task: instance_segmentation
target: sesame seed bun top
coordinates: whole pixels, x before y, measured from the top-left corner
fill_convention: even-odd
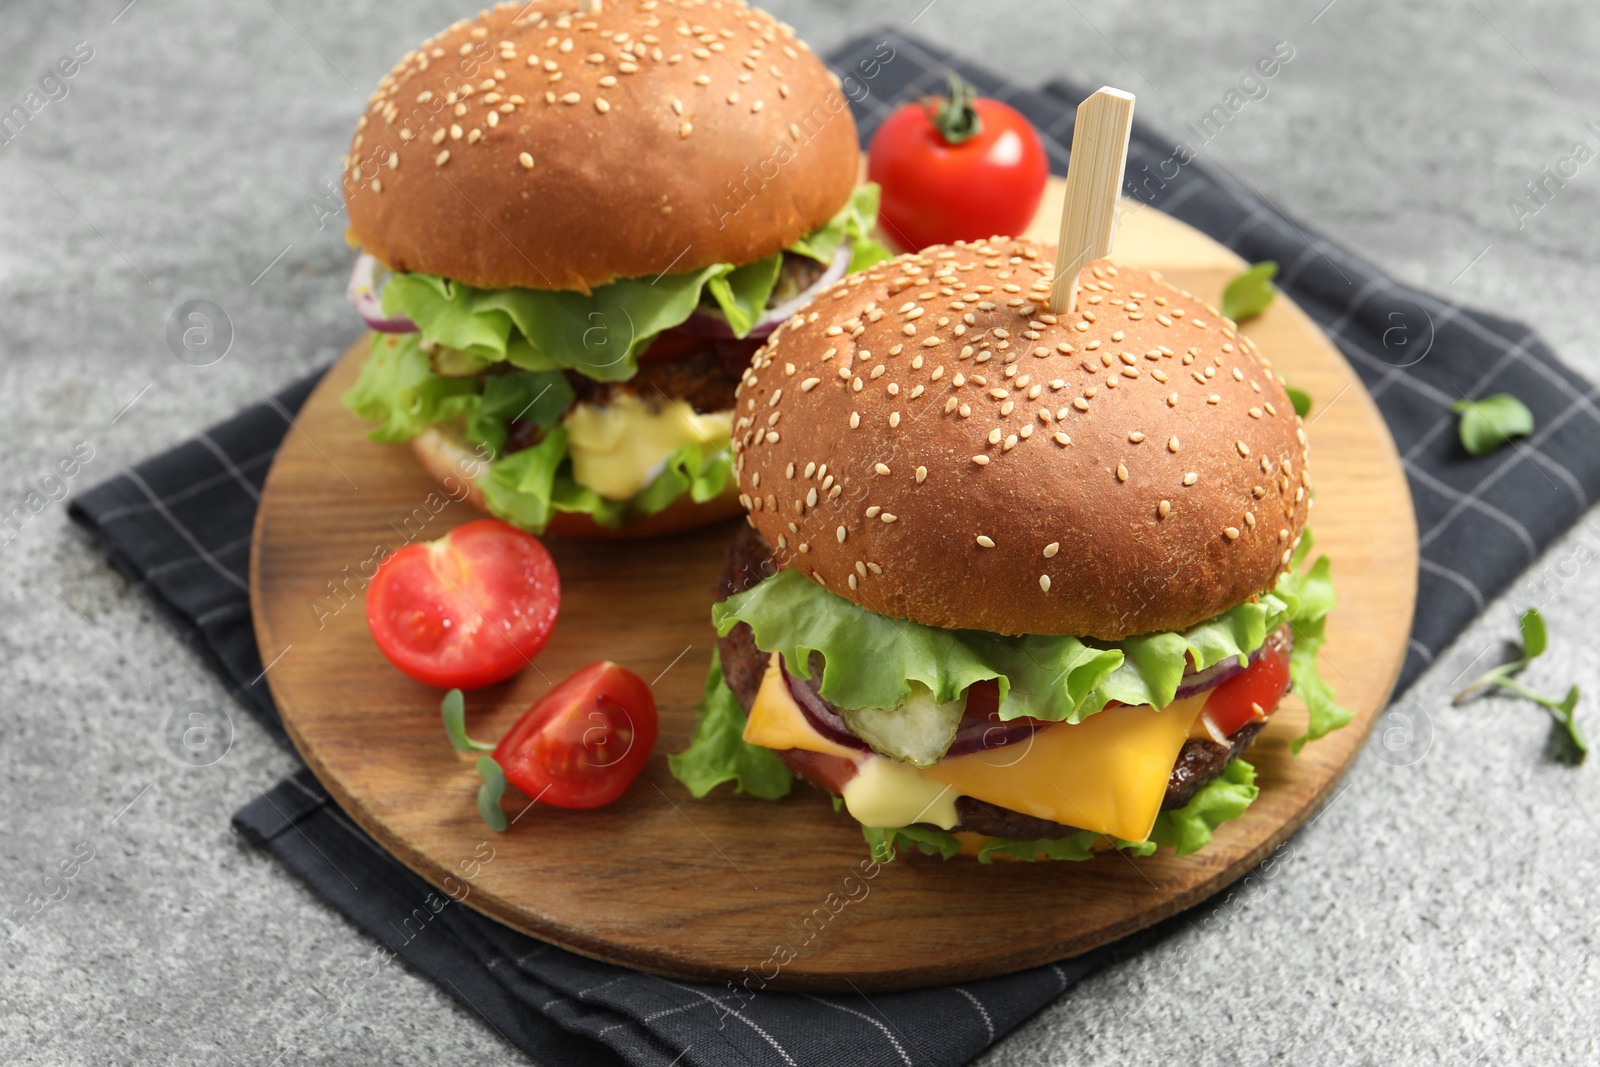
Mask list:
[[[874,612],[939,627],[1101,638],[1186,628],[1270,588],[1288,561],[1310,508],[1304,429],[1269,362],[1213,308],[1155,275],[1099,260],[1083,269],[1076,312],[1056,317],[1046,309],[1055,248],[999,237],[905,255],[843,280],[775,331],[740,383],[734,432],[735,470],[750,520],[788,565]]]
[[[772,255],[827,222],[848,200],[860,166],[857,133],[847,101],[822,63],[781,22],[736,0],[608,0],[597,15],[580,15],[574,0],[503,4],[473,20],[459,22],[406,55],[373,92],[343,164],[351,238],[392,270],[432,273],[486,288],[588,289],[616,278],[683,272],[721,262],[741,264]]]

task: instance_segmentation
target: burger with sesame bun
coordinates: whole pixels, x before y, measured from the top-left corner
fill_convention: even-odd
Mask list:
[[[350,241],[361,249],[349,295],[374,331],[371,352],[344,403],[384,442],[409,442],[422,463],[440,478],[469,477],[473,502],[526,529],[584,535],[640,535],[685,528],[738,513],[729,446],[735,386],[764,337],[825,286],[890,254],[874,239],[877,187],[855,185],[860,160],[856,127],[836,80],[788,27],[737,0],[592,2],[581,12],[575,0],[505,4],[447,29],[405,56],[372,93],[343,166]]]
[[[796,775],[833,794],[884,856],[897,845],[982,859],[1085,859],[1101,849],[1194,851],[1257,796],[1253,769],[1240,757],[1292,685],[1310,712],[1295,749],[1349,721],[1316,669],[1333,595],[1326,557],[1308,568],[1310,489],[1305,432],[1270,362],[1215,309],[1153,274],[1099,260],[1083,268],[1074,312],[1049,313],[1054,247],[997,237],[904,255],[837,282],[773,333],[739,383],[733,432],[734,474],[750,520],[731,550],[712,617],[721,636],[691,746],[670,760],[675,774],[698,796],[725,782],[764,798],[786,795]]]

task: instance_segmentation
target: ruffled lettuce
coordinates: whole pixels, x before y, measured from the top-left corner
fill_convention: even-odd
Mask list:
[[[764,799],[776,799],[787,795],[792,787],[793,775],[773,750],[744,743],[742,736],[747,719],[736,698],[725,683],[718,652],[714,650],[704,697],[697,707],[696,727],[690,746],[684,752],[668,756],[670,772],[698,798],[702,798],[718,785],[732,781],[737,793],[748,793]]]
[[[575,480],[567,450],[567,431],[559,427],[549,430],[537,445],[494,460],[477,482],[490,512],[528,530],[541,532],[556,512],[578,512],[590,515],[599,525],[615,529],[664,510],[686,492],[698,504],[720,497],[730,482],[733,470],[728,446],[716,450],[691,443],[684,444],[666,459],[663,470],[647,487],[623,501],[606,498]]]
[[[1190,661],[1200,671],[1231,657],[1245,659],[1285,622],[1292,623],[1297,640],[1290,675],[1311,710],[1310,729],[1298,745],[1344,725],[1350,714],[1337,706],[1317,670],[1316,657],[1334,595],[1325,557],[1304,574],[1286,573],[1272,591],[1183,631],[1140,635],[1112,643],[1067,636],[1028,635],[1008,637],[982,631],[940,629],[873,613],[788,569],[712,607],[713,621],[722,635],[741,622],[750,625],[760,650],[781,652],[790,670],[811,678],[813,652],[822,657],[820,695],[840,708],[895,708],[906,702],[913,681],[928,688],[937,702],[954,701],[974,683],[993,679],[999,684],[1001,719],[1026,716],[1076,724],[1112,702],[1163,707],[1172,702]],[[1296,570],[1311,546],[1307,533],[1295,560]]]
[[[1182,632],[1143,635],[1116,642],[1092,642],[1073,637],[1034,635],[1009,637],[981,631],[941,629],[875,614],[788,569],[712,607],[713,621],[723,635],[741,621],[751,626],[759,649],[781,652],[792,670],[809,679],[811,652],[822,656],[821,696],[842,708],[894,708],[905,702],[913,681],[929,688],[937,702],[954,701],[974,683],[993,679],[999,684],[1001,719],[1023,716],[1075,723],[1101,710],[1110,701],[1164,707],[1172,701],[1190,659],[1202,670],[1228,657],[1246,657],[1289,617],[1290,604],[1272,592]]]
[[[1148,840],[1140,842],[1111,839],[1087,830],[1061,838],[1030,840],[988,838],[979,845],[976,858],[986,864],[1000,858],[1025,861],[1056,860],[1083,861],[1111,845],[1133,856],[1149,856],[1160,846],[1171,847],[1178,856],[1188,855],[1209,843],[1218,825],[1243,814],[1259,793],[1252,764],[1237,758],[1217,777],[1200,789],[1185,807],[1160,813]],[[953,833],[929,826],[917,825],[899,828],[861,828],[875,860],[887,863],[899,848],[915,848],[925,854],[950,859],[962,850],[961,842]]]
[[[857,187],[851,199],[832,220],[791,247],[790,251],[808,256],[822,263],[831,263],[841,244],[847,239],[852,242],[851,258],[847,268],[849,272],[857,271],[892,257],[893,252],[870,235],[876,224],[880,200],[880,188],[873,182]]]
[[[707,299],[721,310],[737,336],[746,336],[770,299],[781,267],[781,253],[746,265],[716,264],[688,273],[616,280],[585,292],[515,288],[484,290],[429,274],[404,273],[391,276],[381,297],[386,315],[411,318],[428,342],[449,349],[479,368],[505,362],[528,371],[572,370],[601,381],[625,381],[637,372],[637,356],[662,332],[681,324]],[[829,263],[843,239],[853,240],[851,270],[889,257],[889,251],[869,235],[876,221],[878,187],[861,186],[835,217],[792,247],[793,251]]]
[[[519,417],[541,428],[555,425],[573,401],[574,391],[564,375],[554,372],[513,372],[485,378],[440,377],[414,334],[378,336],[356,382],[345,394],[342,401],[355,415],[376,424],[368,436],[386,443],[404,443],[436,423],[460,421],[470,442],[485,445],[496,455],[504,448],[509,421]]]
[[[646,487],[627,500],[613,501],[578,483],[572,476],[566,432],[559,424],[575,398],[573,389],[563,372],[516,371],[463,378],[439,377],[415,334],[377,339],[356,383],[344,396],[345,405],[360,417],[378,424],[369,435],[382,442],[405,442],[434,424],[448,423],[495,458],[477,482],[492,513],[535,533],[542,532],[555,512],[584,512],[602,526],[616,528],[664,510],[685,493],[702,504],[723,494],[732,480],[729,449],[686,444],[666,459],[662,472]],[[502,456],[511,420],[529,422],[544,433],[535,446]]]

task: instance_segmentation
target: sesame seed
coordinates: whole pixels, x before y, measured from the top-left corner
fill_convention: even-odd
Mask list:
[[[1128,440],[1132,443],[1141,443],[1146,440],[1146,436],[1143,432],[1135,430],[1129,433]]]
[[[1119,482],[1125,483],[1129,477],[1129,473],[1125,464],[1119,463],[1115,471],[1116,477]]]
[[[449,161],[451,152],[447,149],[439,152],[435,159],[436,166],[441,167]]]
[[[875,472],[881,476],[887,476],[891,474],[891,469],[885,464],[880,462],[875,465]]]
[[[897,521],[897,516],[891,513],[885,512],[880,515],[881,521],[887,524]]]
[[[989,456],[982,454],[972,456],[973,462],[981,466],[986,465],[990,462]]]
[[[679,127],[680,138],[686,138],[690,136],[693,130],[693,126],[691,122],[685,121]]]
[[[813,487],[809,489],[805,499],[807,507],[813,507],[817,504],[818,496],[817,489]]]
[[[1198,477],[1197,473],[1192,471],[1186,473],[1182,481],[1182,484],[1187,487],[1192,486],[1197,482]]]
[[[1221,399],[1220,395],[1212,394],[1207,397],[1207,403],[1211,405],[1219,405]]]
[[[1053,558],[1059,550],[1059,542],[1052,542],[1044,547],[1042,555],[1047,559]]]
[[[1224,528],[1223,533],[1226,538],[1230,540],[1236,540],[1240,535],[1240,531],[1235,527],[1229,526]]]
[[[564,104],[569,105],[573,105],[581,101],[581,94],[575,91],[567,93],[560,97],[560,101]]]
[[[992,539],[985,535],[980,534],[976,538],[976,542],[980,547],[993,549],[995,547],[995,543]]]
[[[859,427],[860,421],[860,416],[859,412],[852,412],[849,421],[850,428],[854,429]]]
[[[800,387],[802,392],[809,392],[819,384],[821,379],[816,377],[806,378],[802,383]]]
[[[526,169],[532,169],[534,165],[534,160],[530,153],[526,152],[522,152],[518,158],[522,167]]]
[[[836,532],[837,541],[841,544],[845,542],[847,535],[847,531],[845,526],[841,525],[837,527]]]
[[[893,428],[897,428],[901,419],[900,413],[897,411],[891,413],[889,417],[889,425]]]
[[[865,514],[867,518],[876,518],[882,509],[878,506],[871,506],[866,509]]]
[[[1236,442],[1236,447],[1241,457],[1248,457],[1250,454],[1250,448],[1244,441],[1240,440]]]
[[[608,113],[611,108],[610,103],[603,98],[597,98],[595,102],[595,107],[596,111],[602,114]]]
[[[1071,444],[1071,439],[1069,435],[1063,432],[1058,432],[1053,435],[1053,439],[1059,444],[1063,446],[1067,446]]]
[[[1080,397],[1074,399],[1071,406],[1080,412],[1087,412],[1089,408],[1089,404],[1085,398]],[[1063,417],[1058,412],[1058,418]]]
[[[1165,518],[1170,514],[1171,508],[1170,500],[1163,499],[1158,502],[1157,509],[1158,517]]]
[[[1169,452],[1176,453],[1180,450],[1180,444],[1179,440],[1175,435],[1169,438],[1167,445]]]
[[[1042,591],[1048,593],[1051,588],[1051,580],[1049,575],[1040,575],[1039,581],[1039,585]]]
[[[924,466],[920,466],[916,468],[915,477],[918,484],[924,482],[927,476],[927,468]]]

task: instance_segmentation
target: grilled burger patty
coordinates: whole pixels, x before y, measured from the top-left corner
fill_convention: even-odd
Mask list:
[[[1186,806],[1197,791],[1220,774],[1250,744],[1265,723],[1256,722],[1245,725],[1228,737],[1227,747],[1207,738],[1189,738],[1181,749],[1168,784],[1162,807],[1165,811]],[[1063,837],[1078,833],[1080,829],[1021,813],[966,796],[957,798],[956,808],[961,820],[958,829],[996,837],[1027,840]],[[718,642],[724,680],[747,713],[753,703],[769,660],[756,646],[749,625],[740,623]],[[769,547],[754,527],[744,524],[729,549],[718,589],[718,601],[743,591],[776,572]],[[790,767],[806,778],[804,765]]]

